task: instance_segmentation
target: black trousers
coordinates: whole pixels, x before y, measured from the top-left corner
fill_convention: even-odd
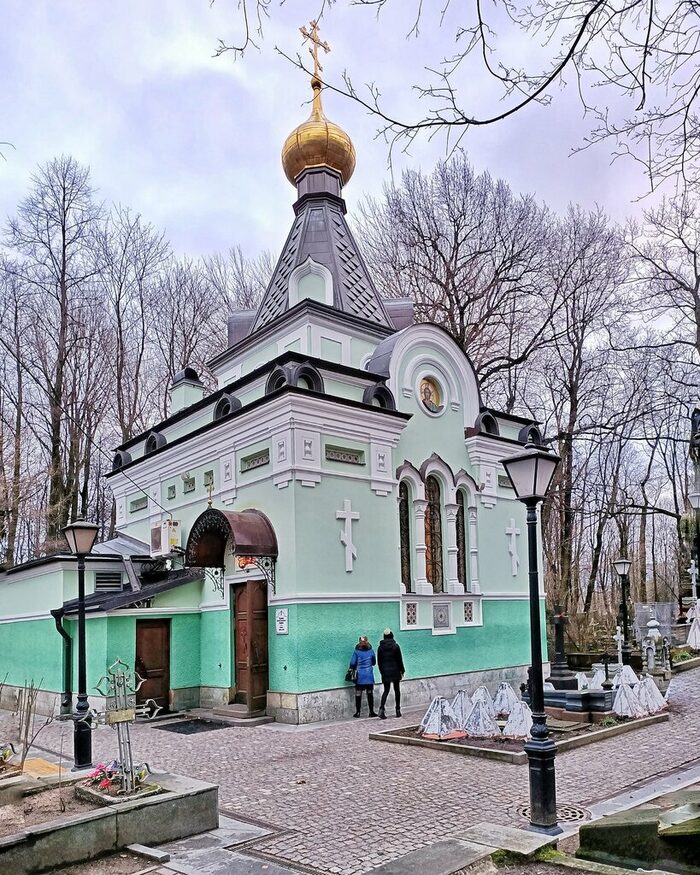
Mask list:
[[[400,691],[400,680],[395,680],[393,681],[383,681],[383,693],[381,699],[380,708],[384,708],[391,688],[393,684],[395,703],[395,707],[397,711],[400,709],[401,696]]]

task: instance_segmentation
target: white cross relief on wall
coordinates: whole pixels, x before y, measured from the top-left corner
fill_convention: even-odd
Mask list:
[[[516,527],[515,520],[511,518],[509,525],[506,529],[505,532],[509,539],[508,551],[511,557],[512,573],[513,576],[517,576],[520,564],[520,560],[517,549],[517,538],[520,534],[520,529]]]
[[[336,519],[344,520],[344,527],[340,534],[340,540],[345,548],[345,562],[346,572],[353,572],[353,560],[357,558],[357,551],[352,539],[352,522],[360,519],[360,513],[351,511],[351,500],[346,499],[343,503],[343,510],[336,511]]]

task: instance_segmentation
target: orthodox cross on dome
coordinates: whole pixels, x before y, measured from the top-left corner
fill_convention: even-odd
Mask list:
[[[318,57],[318,49],[322,48],[326,54],[330,52],[330,47],[326,41],[320,40],[318,33],[320,29],[317,20],[311,20],[309,24],[310,30],[305,26],[299,28],[300,32],[304,38],[303,42],[310,41],[311,45],[308,50],[312,56],[314,63],[314,71],[313,75],[315,79],[319,79],[319,74],[323,69]]]
[[[352,522],[360,519],[360,513],[351,511],[351,500],[347,499],[343,501],[343,510],[336,511],[336,519],[344,520],[344,527],[340,534],[340,540],[345,548],[345,560],[346,572],[353,572],[353,560],[357,558],[357,551],[352,539]]]
[[[511,518],[508,526],[505,531],[506,534],[509,538],[509,544],[508,551],[511,557],[512,569],[512,575],[517,576],[519,568],[520,560],[517,550],[517,536],[521,535],[520,529],[516,527],[515,520]]]

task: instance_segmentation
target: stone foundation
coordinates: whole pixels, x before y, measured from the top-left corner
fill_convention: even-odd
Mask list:
[[[229,704],[230,691],[228,687],[224,688],[220,687],[211,687],[203,686],[199,688],[199,707],[210,709],[221,707]]]
[[[354,687],[349,684],[343,687],[305,693],[289,693],[269,691],[267,695],[267,714],[274,717],[279,723],[301,724],[329,720],[341,720],[351,717],[355,710]],[[401,682],[401,696],[402,708],[427,705],[436,695],[451,698],[461,689],[472,691],[480,685],[486,685],[493,695],[500,682],[509,682],[517,691],[521,682],[526,680],[527,666],[513,666],[502,668],[407,680]],[[375,687],[375,709],[378,709],[382,688],[378,683]],[[394,708],[392,691],[388,704],[393,713]],[[363,695],[363,713],[367,709],[366,697]],[[547,672],[549,668],[547,663],[543,669]]]
[[[54,691],[39,690],[36,701],[36,716],[58,716],[60,712],[61,694]],[[0,691],[0,708],[13,712],[17,710],[19,694],[24,689],[20,686],[5,684]],[[89,707],[101,711],[105,709],[105,699],[101,696],[88,695],[88,701]],[[77,695],[73,693],[74,703]]]

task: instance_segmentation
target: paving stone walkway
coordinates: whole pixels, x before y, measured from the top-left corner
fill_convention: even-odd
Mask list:
[[[148,761],[154,770],[174,771],[219,784],[221,813],[269,827],[273,832],[254,843],[253,850],[260,859],[324,875],[358,875],[423,846],[448,837],[482,821],[520,827],[526,825],[514,809],[528,800],[528,767],[368,740],[368,731],[380,728],[377,720],[357,720],[311,727],[289,727],[271,724],[254,728],[229,728],[185,736],[147,725],[135,725],[131,737],[136,758]],[[638,783],[699,760],[693,741],[700,737],[700,673],[700,668],[677,675],[671,683],[671,720],[558,755],[556,762],[558,801],[586,807]],[[57,752],[64,731],[63,752],[71,751],[71,727],[57,724],[45,728],[36,743]],[[111,759],[116,751],[116,739],[111,729],[102,726],[94,735],[95,759]],[[381,724],[381,728],[415,724],[417,712]],[[11,717],[0,711],[0,734]]]

